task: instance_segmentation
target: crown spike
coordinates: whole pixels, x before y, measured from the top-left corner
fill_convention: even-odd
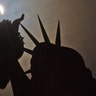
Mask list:
[[[36,39],[25,27],[20,23],[21,27],[24,29],[27,34],[31,39],[34,43],[36,45],[40,44],[39,43]]]
[[[60,21],[58,21],[57,33],[56,38],[55,44],[58,46],[61,46],[61,42],[60,33]]]
[[[39,22],[42,32],[45,42],[50,43],[50,41],[45,30],[43,25],[40,19],[39,15],[37,15],[38,17]]]
[[[24,47],[24,51],[30,54],[31,56],[33,53],[33,51],[29,49],[25,48]]]

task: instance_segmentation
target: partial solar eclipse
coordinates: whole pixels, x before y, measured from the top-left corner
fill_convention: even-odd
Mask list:
[[[0,15],[3,15],[4,13],[4,8],[0,3]]]

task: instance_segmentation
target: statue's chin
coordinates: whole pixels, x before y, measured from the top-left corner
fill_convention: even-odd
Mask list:
[[[0,85],[0,89],[2,89],[6,88],[7,84],[8,84],[9,80],[1,84]]]
[[[7,85],[3,85],[5,86],[0,86],[1,89],[5,89]]]
[[[5,89],[8,83],[8,81],[6,84],[0,85],[0,89]]]

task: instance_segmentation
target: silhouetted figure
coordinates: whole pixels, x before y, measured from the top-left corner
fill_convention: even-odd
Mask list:
[[[43,42],[39,43],[39,42],[20,22],[24,19],[24,15],[22,15],[21,18],[17,19],[12,23],[9,21],[7,21],[5,20],[0,23],[0,45],[1,43],[0,50],[0,88],[5,88],[10,79],[11,80],[14,96],[95,96],[96,94],[95,92],[96,88],[96,81],[92,76],[91,72],[87,67],[86,69],[85,64],[81,55],[76,51],[70,48],[66,47],[61,47],[60,32],[60,23],[58,23],[58,26],[56,39],[55,44],[50,43],[50,41],[47,35],[39,16],[38,17],[41,28],[45,42]],[[24,72],[20,66],[18,60],[22,55],[24,51],[32,55],[31,63],[31,67],[28,71],[24,73]],[[21,37],[19,31],[18,33],[19,23],[34,43],[37,46],[32,50],[30,50],[26,48],[24,48],[23,38]],[[32,78],[30,81],[25,74],[30,72],[32,74]]]
[[[60,32],[60,24],[58,21],[58,26],[56,39],[55,44],[51,44],[49,40],[45,30],[39,17],[38,15],[38,17],[42,32],[45,42],[39,43],[31,33],[21,24],[22,27],[34,43],[36,46],[33,51],[26,48],[25,49],[26,52],[32,55],[31,64],[31,69],[26,72],[27,73],[31,72],[32,73],[32,77],[31,82],[32,87],[31,89],[33,90],[30,96],[68,96],[91,96],[96,95],[95,91],[96,89],[96,81],[92,76],[91,72],[87,67],[86,69],[85,64],[82,57],[78,52],[73,49],[66,47],[61,47]]]

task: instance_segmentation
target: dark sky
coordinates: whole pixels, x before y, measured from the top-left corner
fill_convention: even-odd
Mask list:
[[[26,26],[33,35],[41,42],[43,42],[43,39],[39,25],[37,17],[37,14],[39,14],[44,25],[51,42],[54,43],[55,39],[57,25],[58,19],[60,20],[61,24],[61,34],[62,46],[65,46],[73,48],[79,52],[83,57],[86,65],[86,67],[90,68],[94,77],[96,78],[96,36],[96,0],[0,0],[0,2],[3,6],[4,5],[5,10],[5,14],[1,16],[0,17],[0,21],[2,21],[4,19],[9,19],[13,21],[15,19],[21,16],[22,13],[26,14],[25,15],[25,20],[21,23]],[[19,60],[24,70],[26,70],[30,67],[29,63],[31,56],[25,53],[24,54],[20,60]],[[25,45],[25,47],[28,47],[32,49],[34,48],[34,44],[32,43],[28,37],[20,27],[20,30],[19,30],[24,37]],[[9,84],[7,88],[4,90],[0,90],[0,96],[12,96],[12,92]]]

